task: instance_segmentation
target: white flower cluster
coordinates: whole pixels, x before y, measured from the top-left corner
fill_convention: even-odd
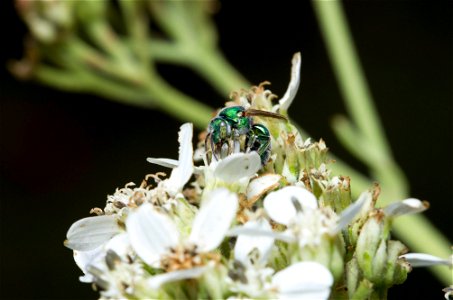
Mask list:
[[[331,177],[326,165],[326,148],[323,142],[315,143],[303,140],[291,124],[275,124],[271,121],[266,124],[272,134],[272,153],[270,161],[263,167],[259,154],[255,151],[231,154],[222,159],[195,166],[194,159],[203,149],[202,145],[194,153],[192,143],[192,124],[183,124],[179,134],[179,159],[148,158],[149,162],[172,168],[171,175],[165,180],[162,174],[149,175],[139,187],[129,184],[108,197],[106,208],[92,210],[99,215],[77,221],[69,229],[65,245],[74,250],[74,259],[84,274],[80,280],[91,284],[100,291],[101,298],[186,299],[243,299],[247,298],[292,299],[328,299],[333,292],[353,298],[363,292],[362,286],[369,286],[369,292],[403,281],[409,268],[407,262],[427,259],[413,254],[400,257],[406,249],[388,238],[388,225],[394,216],[426,210],[427,204],[416,199],[409,199],[395,203],[383,209],[375,209],[376,194],[365,192],[355,203],[350,200],[349,179],[345,177]],[[245,94],[236,94],[236,104],[285,114],[299,84],[300,56],[296,55],[293,61],[292,79],[287,92],[280,102],[272,107],[272,94],[260,86]],[[376,278],[376,271],[386,273],[385,283]]]

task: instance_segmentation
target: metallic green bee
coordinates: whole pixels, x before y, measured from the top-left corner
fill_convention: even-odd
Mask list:
[[[252,116],[268,117],[281,119],[287,121],[287,119],[282,115],[270,112],[252,109],[246,109],[242,106],[227,107],[221,110],[216,117],[211,120],[207,130],[208,133],[205,140],[205,150],[208,154],[208,144],[212,155],[215,159],[223,158],[232,153],[236,153],[242,151],[247,152],[256,151],[260,156],[263,167],[268,161],[270,154],[271,140],[269,131],[263,124],[254,124]],[[241,144],[241,138],[246,140]]]

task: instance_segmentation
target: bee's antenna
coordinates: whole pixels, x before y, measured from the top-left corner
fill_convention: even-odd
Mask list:
[[[251,116],[257,116],[275,118],[280,119],[286,121],[288,121],[288,118],[280,114],[275,113],[267,111],[252,109],[247,109],[245,113],[246,115]]]

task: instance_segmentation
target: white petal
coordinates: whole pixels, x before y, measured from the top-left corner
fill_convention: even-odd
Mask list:
[[[264,207],[268,215],[275,221],[287,226],[296,215],[297,211],[294,205],[294,200],[303,210],[308,209],[316,209],[318,206],[316,197],[310,192],[302,187],[292,186],[287,186],[266,196],[264,200]]]
[[[192,175],[194,167],[193,164],[193,146],[192,144],[193,126],[191,123],[186,123],[181,126],[179,134],[179,141],[180,145],[179,150],[179,160],[178,167],[174,168],[171,174],[169,179],[166,183],[167,188],[171,194],[175,194],[181,191],[184,185],[185,185]]]
[[[118,234],[114,237],[104,245],[104,247],[105,251],[110,250],[112,250],[117,254],[122,257],[125,257],[128,253],[130,249],[131,244],[130,246],[129,236],[126,232]]]
[[[151,204],[147,203],[140,206],[135,212],[131,212],[126,221],[126,226],[131,245],[139,256],[148,264],[154,266],[158,261],[161,255],[167,252],[169,248],[177,245],[179,241],[179,234],[175,225],[169,217],[156,211]]]
[[[198,246],[197,248],[199,252],[207,252],[217,247],[221,243],[225,236],[236,213],[238,206],[238,200],[237,195],[224,188],[220,188],[213,191],[209,194],[208,198],[203,201],[200,209],[195,218],[189,240],[191,242]]]
[[[205,151],[204,147],[202,148],[196,148],[194,152],[193,160],[196,161],[204,161],[205,155]]]
[[[291,170],[290,166],[286,160],[285,160],[282,171],[282,175],[284,176],[288,183],[293,184],[295,184],[298,180],[297,175]]]
[[[115,235],[121,231],[114,216],[112,215],[103,215],[101,216],[87,217],[72,224],[67,233],[67,239],[65,242],[65,246],[74,250],[87,251],[92,250],[108,241]]]
[[[444,292],[445,292],[444,298],[447,300],[450,300],[452,295],[453,295],[453,285],[450,285],[450,286],[443,289],[441,290]]]
[[[319,299],[328,299],[330,293],[330,289],[333,283],[333,277],[330,271],[324,266],[316,262],[300,262],[290,266],[274,275],[271,282],[276,289],[277,287],[279,299],[308,299],[312,300]]]
[[[274,243],[274,238],[265,236],[255,235],[239,235],[236,242],[234,250],[235,259],[240,261],[247,266],[250,261],[248,256],[251,251],[255,249],[259,250],[259,262],[262,263],[266,262],[270,252]],[[251,221],[247,222],[244,226],[245,228],[256,229],[265,231],[272,232],[272,229],[269,223],[264,219],[262,218],[255,221]]]
[[[453,262],[453,258],[451,256],[450,260],[446,259],[443,259],[432,255],[421,253],[409,253],[407,254],[402,255],[398,258],[403,258],[413,267],[424,267],[436,265],[443,265],[452,266]]]
[[[205,172],[206,166],[195,166],[194,169],[194,174],[203,174]]]
[[[221,180],[225,182],[230,183],[237,181],[242,178],[246,177],[250,177],[254,175],[261,167],[261,160],[259,155],[255,151],[248,153],[238,153],[232,154],[221,160],[217,165],[214,172],[214,176]]]
[[[152,289],[158,289],[162,285],[166,283],[171,282],[187,279],[195,278],[199,277],[206,271],[207,267],[195,267],[195,268],[177,271],[175,271],[154,276],[147,280],[147,286]]]
[[[413,198],[409,198],[404,200],[393,203],[389,205],[384,208],[384,213],[388,216],[392,216],[394,217],[404,215],[412,214],[416,213],[421,212],[429,208],[429,203],[425,201],[421,201],[417,199]]]
[[[246,194],[248,201],[253,202],[267,192],[278,187],[280,179],[281,179],[281,175],[275,174],[266,174],[255,179],[251,181],[247,188]]]
[[[80,277],[80,281],[86,283],[93,282],[94,278],[91,274],[87,273],[87,269],[89,265],[95,265],[99,263],[105,255],[105,252],[102,245],[92,250],[86,251],[78,251],[74,250],[73,254],[74,260],[79,268],[82,270],[85,275]]]
[[[121,233],[116,235],[106,243],[92,250],[86,251],[73,251],[74,259],[78,267],[83,271],[85,275],[80,277],[80,282],[93,282],[94,278],[93,275],[87,272],[88,266],[93,266],[98,269],[102,270],[106,269],[105,258],[108,250],[112,250],[120,256],[123,257],[128,253],[130,244],[129,245],[128,237],[126,233]]]
[[[249,237],[255,236],[266,237],[274,239],[277,239],[288,243],[292,243],[296,241],[294,234],[288,231],[278,232],[266,230],[259,228],[248,228],[244,226],[237,226],[232,228],[227,232],[227,236],[251,236]]]
[[[357,201],[347,207],[341,214],[338,223],[334,232],[332,232],[332,235],[334,235],[346,227],[357,215],[368,202],[372,200],[371,194],[367,192],[361,194]]]
[[[291,78],[288,88],[284,95],[279,101],[280,111],[285,112],[287,111],[293,100],[294,99],[300,84],[300,76],[301,60],[301,56],[300,52],[296,53],[295,53],[292,59]]]
[[[179,161],[178,160],[163,158],[153,158],[149,157],[148,159],[147,157],[147,161],[153,164],[156,164],[165,167],[170,168],[174,168],[178,167],[179,163]]]

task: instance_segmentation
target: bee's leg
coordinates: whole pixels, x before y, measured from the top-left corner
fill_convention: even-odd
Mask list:
[[[221,147],[220,152],[220,156],[222,159],[224,158],[230,154],[230,149],[231,149],[230,145],[230,141],[229,140],[225,142],[224,142]]]
[[[270,147],[266,148],[260,155],[262,167],[263,165],[264,167],[269,160],[271,152]]]
[[[237,153],[241,152],[240,135],[236,130],[233,133],[233,140],[230,142],[232,143],[231,147],[232,153]]]
[[[271,144],[270,140],[267,141],[261,144],[258,150],[261,157],[263,167],[266,164],[270,156],[271,150]]]
[[[205,140],[204,149],[205,149],[205,153],[204,155],[205,159],[205,163],[210,164],[211,160],[209,156],[208,144],[208,140],[210,142],[211,146],[211,156],[214,154],[212,154],[213,152],[211,136],[211,133],[207,133]]]
[[[233,151],[233,153],[239,153],[241,150],[239,137],[235,138],[234,138],[232,147]]]
[[[210,138],[211,151],[212,155],[211,156],[211,160],[219,161],[217,160],[219,160],[219,153],[217,152],[221,152],[220,151],[217,146],[214,142],[212,138]]]
[[[251,151],[254,144],[256,140],[256,136],[254,135],[250,136],[252,137],[248,136],[246,142],[246,148],[245,152],[247,153]]]

